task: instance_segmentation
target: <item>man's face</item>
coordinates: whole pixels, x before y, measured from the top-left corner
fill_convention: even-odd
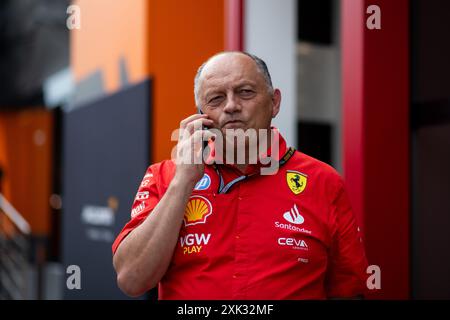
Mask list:
[[[277,88],[272,94],[269,90],[262,73],[258,70],[255,62],[249,57],[243,54],[235,53],[229,53],[217,56],[211,59],[205,66],[200,77],[198,98],[202,111],[210,117],[214,122],[214,127],[221,130],[224,135],[226,129],[241,129],[246,130],[250,128],[257,129],[270,129],[271,119],[278,113],[281,99],[279,90]]]

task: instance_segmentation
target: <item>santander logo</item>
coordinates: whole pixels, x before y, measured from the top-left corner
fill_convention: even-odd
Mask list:
[[[301,224],[304,222],[304,218],[303,217],[299,212],[297,207],[295,203],[293,207],[293,208],[283,214],[284,219],[291,223],[296,224]]]

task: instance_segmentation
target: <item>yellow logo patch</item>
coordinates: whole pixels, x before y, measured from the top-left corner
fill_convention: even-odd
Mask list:
[[[307,181],[307,175],[304,174],[296,171],[287,171],[286,176],[286,180],[289,187],[292,192],[297,195],[304,191],[306,187]]]
[[[212,206],[209,200],[201,196],[192,196],[189,200],[185,208],[184,221],[186,227],[190,225],[200,224],[206,222],[206,218],[212,213]]]

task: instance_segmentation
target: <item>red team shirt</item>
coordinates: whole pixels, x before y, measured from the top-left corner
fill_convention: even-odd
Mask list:
[[[232,165],[205,166],[205,174],[195,187],[185,209],[184,219],[170,266],[159,284],[159,299],[324,299],[328,297],[352,297],[366,292],[367,264],[362,239],[341,178],[332,167],[300,152],[288,148],[280,134],[280,156],[292,154],[288,161],[280,167],[276,175],[262,175],[256,174],[236,183],[225,193],[218,193],[221,175],[224,185],[243,175]],[[147,218],[166,191],[175,173],[174,161],[167,160],[149,167],[140,186],[132,207],[131,219],[116,238],[112,248],[114,253],[124,238]],[[260,171],[259,165],[250,165],[246,174],[256,173]]]

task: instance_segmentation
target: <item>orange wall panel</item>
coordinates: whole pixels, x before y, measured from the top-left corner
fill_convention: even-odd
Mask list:
[[[1,132],[3,137],[1,146],[2,158],[5,175],[3,185],[6,189],[5,196],[30,224],[32,232],[36,235],[48,235],[50,230],[50,212],[49,199],[52,189],[53,125],[52,113],[44,109],[28,109],[23,111],[5,112],[0,113]]]
[[[8,162],[9,164],[8,157],[6,127],[7,121],[6,116],[2,113],[0,113],[0,169],[4,172],[7,170]],[[7,182],[9,178],[5,175],[1,178],[0,185],[0,192],[9,200],[11,195],[10,190],[10,184]]]
[[[203,61],[213,54],[224,50],[224,0],[190,0],[186,1],[170,0],[150,0],[149,13],[149,68],[154,81],[152,147],[153,162],[169,158],[171,150],[175,143],[170,141],[172,131],[178,128],[181,120],[196,111],[193,93],[193,80],[197,69]]]
[[[114,92],[120,88],[120,82],[119,63],[121,58],[125,58],[130,83],[136,83],[148,77],[148,35],[147,31],[148,15],[148,1],[144,0],[121,1],[99,0],[77,0],[72,2],[80,7],[80,16],[81,28],[71,30],[71,65],[76,81],[79,81],[98,70],[103,72],[105,89],[109,92]]]
[[[170,157],[170,152],[174,144],[170,139],[172,130],[178,128],[181,119],[196,112],[193,94],[193,79],[200,64],[211,55],[224,49],[224,0],[146,0],[120,1],[98,0],[78,0],[73,2],[80,7],[81,17],[81,29],[71,31],[71,66],[77,82],[98,70],[103,72],[106,90],[110,93],[120,89],[119,62],[121,57],[125,57],[131,83],[136,83],[149,76],[153,79],[152,142],[152,161],[158,161]]]

